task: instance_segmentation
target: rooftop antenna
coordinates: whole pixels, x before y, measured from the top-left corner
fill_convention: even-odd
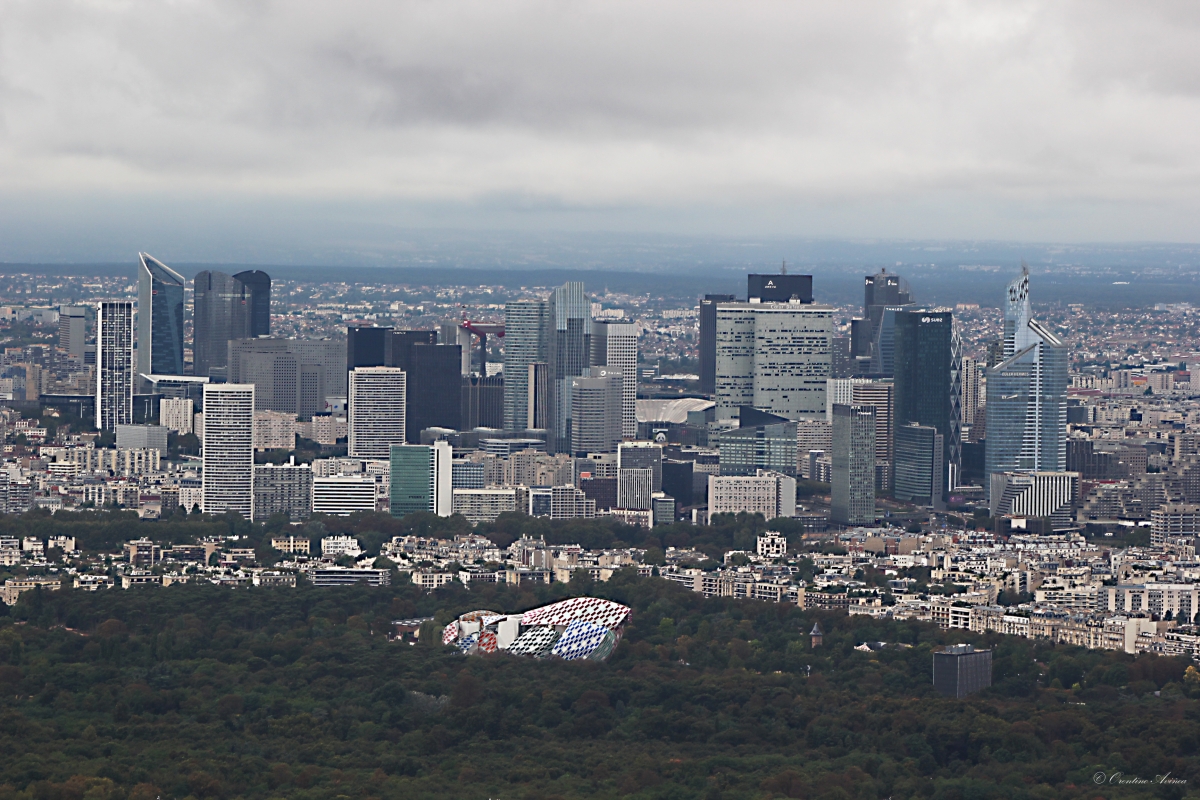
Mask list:
[[[787,275],[786,259],[784,259],[782,263],[781,272],[782,275]]]
[[[1029,268],[1027,263],[1023,258],[1021,262],[1022,270],[1022,274],[1028,277],[1029,273]]]

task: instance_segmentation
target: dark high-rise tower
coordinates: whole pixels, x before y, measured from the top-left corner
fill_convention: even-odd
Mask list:
[[[952,489],[958,484],[958,473],[961,463],[960,437],[961,413],[961,351],[954,327],[952,311],[946,310],[903,310],[895,312],[895,397],[893,431],[898,431],[911,423],[934,428],[943,440],[943,486],[946,491]]]
[[[203,271],[195,276],[194,289],[193,371],[196,375],[223,379],[227,374],[228,342],[268,335],[270,320],[270,278],[262,271],[246,271],[233,276],[214,271]]]
[[[854,371],[859,374],[891,375],[894,368],[893,357],[894,315],[896,311],[912,305],[913,301],[907,282],[898,275],[881,270],[877,275],[865,277],[863,318],[853,320],[851,326],[850,356],[856,365]]]
[[[236,280],[240,281],[245,288],[250,314],[250,322],[248,334],[251,337],[270,336],[270,304],[271,280],[268,274],[259,270],[247,270],[233,276]]]
[[[427,428],[438,427],[459,430],[462,426],[462,400],[461,345],[436,345],[437,331],[406,331],[393,331],[390,365],[405,370],[407,377],[407,405],[405,437],[408,444],[420,444],[420,431]]]
[[[389,327],[348,327],[347,332],[347,372],[359,367],[373,367],[390,366],[392,358],[392,338],[393,329]]]
[[[732,302],[736,300],[736,296],[729,294],[708,294],[700,301],[699,324],[699,359],[700,391],[705,394],[712,395],[716,392],[716,320],[717,304],[725,302]]]
[[[181,275],[147,254],[139,253],[138,340],[137,369],[138,374],[184,375],[184,295],[185,279]]]

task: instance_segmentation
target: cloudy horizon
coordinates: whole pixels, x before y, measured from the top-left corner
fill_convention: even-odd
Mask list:
[[[1200,242],[1200,155],[1192,143],[1200,116],[1200,64],[1192,57],[1200,32],[1200,8],[1189,4],[1051,3],[457,3],[91,2],[0,0],[0,260],[102,260],[135,247],[193,260],[334,251],[392,252],[400,230],[621,231],[681,235],[929,239],[1065,242]]]

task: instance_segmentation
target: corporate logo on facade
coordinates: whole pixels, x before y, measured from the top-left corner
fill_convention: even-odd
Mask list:
[[[766,282],[765,288],[776,288],[775,284],[774,284],[773,280],[768,280],[767,284]]]

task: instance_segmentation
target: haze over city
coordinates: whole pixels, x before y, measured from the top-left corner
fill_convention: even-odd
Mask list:
[[[1043,2],[661,3],[0,0],[0,800],[384,799],[643,800],[1185,798],[1200,778],[1200,154],[1200,7],[1181,3]]]

